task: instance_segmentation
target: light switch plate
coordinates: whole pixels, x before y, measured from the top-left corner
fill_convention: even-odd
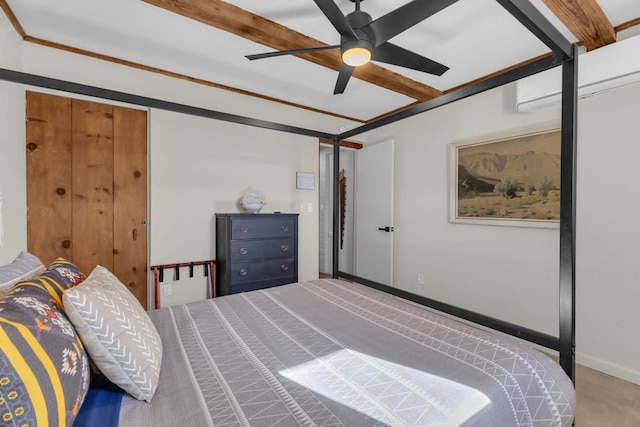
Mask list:
[[[163,295],[166,296],[171,296],[173,293],[173,288],[172,283],[164,283],[163,286]]]

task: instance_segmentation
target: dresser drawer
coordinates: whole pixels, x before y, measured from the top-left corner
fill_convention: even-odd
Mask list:
[[[231,219],[231,240],[244,239],[249,239],[275,237],[294,237],[296,228],[295,225],[295,219],[289,216],[278,217],[277,215],[267,218],[262,217],[260,218],[243,217]]]
[[[231,263],[230,276],[230,285],[266,280],[293,277],[296,273],[295,262],[294,258],[277,259],[257,261],[239,262]]]
[[[247,240],[233,240],[230,244],[230,256],[232,262],[243,260],[249,260],[263,258],[290,257],[294,256],[295,246],[295,240],[292,238],[283,238],[279,239]]]

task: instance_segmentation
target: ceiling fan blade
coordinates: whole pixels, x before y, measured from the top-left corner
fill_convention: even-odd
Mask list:
[[[399,34],[459,0],[414,0],[406,4],[364,26],[362,29],[374,35],[375,39],[375,45],[378,46],[389,40],[393,37]]]
[[[340,48],[340,45],[330,45],[317,47],[296,49],[270,52],[259,54],[245,55],[249,60],[253,60],[273,57],[294,54],[306,53],[310,52],[326,50]]]
[[[375,48],[372,52],[372,60],[378,61],[403,67],[440,76],[449,69],[449,67],[393,44],[387,42]]]
[[[333,0],[313,0],[340,34],[343,37],[350,39],[358,39],[358,36],[357,36],[344,15]]]
[[[350,78],[352,74],[355,69],[355,67],[342,63],[334,90],[334,95],[343,93]]]

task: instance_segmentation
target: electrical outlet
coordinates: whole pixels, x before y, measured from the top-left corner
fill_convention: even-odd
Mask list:
[[[173,288],[172,283],[164,283],[163,288],[163,295],[166,296],[171,296],[173,293]]]
[[[417,276],[417,284],[422,285],[426,284],[425,283],[424,278],[424,274],[422,273],[418,273]]]

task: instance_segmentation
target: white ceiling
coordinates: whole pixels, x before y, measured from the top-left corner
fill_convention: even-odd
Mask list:
[[[355,78],[350,80],[344,94],[332,95],[338,72],[293,56],[287,56],[251,61],[244,58],[247,54],[267,52],[273,50],[259,44],[138,0],[5,0],[27,36],[219,84],[326,112],[365,121],[414,103],[415,99]],[[392,39],[393,43],[449,66],[450,70],[439,77],[386,64],[379,65],[442,91],[456,87],[548,52],[548,48],[535,37],[494,0],[460,0],[454,4]],[[230,3],[331,45],[339,44],[341,37],[312,0],[231,0]],[[597,0],[614,27],[640,18],[640,0]],[[375,19],[404,4],[407,0],[363,0],[361,7]],[[572,43],[577,40],[544,4],[542,0],[530,0]],[[354,4],[348,0],[336,0],[344,15],[354,10]]]

